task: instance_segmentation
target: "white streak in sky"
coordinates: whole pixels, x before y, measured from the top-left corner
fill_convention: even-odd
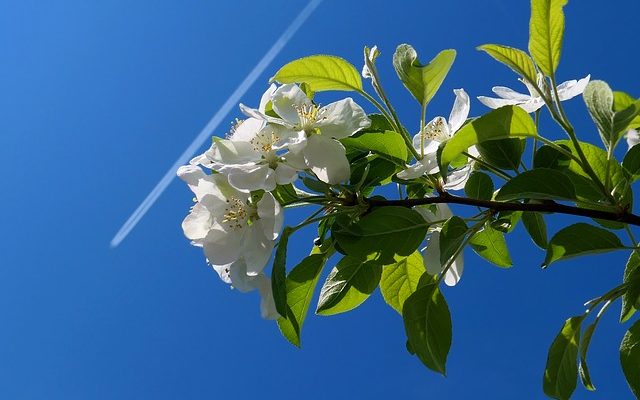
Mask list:
[[[179,157],[153,189],[126,221],[110,242],[112,248],[117,247],[127,236],[152,206],[168,186],[176,175],[177,168],[186,163],[194,156],[196,152],[212,135],[214,131],[236,105],[242,97],[274,59],[306,20],[319,5],[322,0],[311,0],[292,22],[245,78],[200,132],[194,140]]]

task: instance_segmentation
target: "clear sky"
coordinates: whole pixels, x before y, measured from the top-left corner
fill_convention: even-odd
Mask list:
[[[0,243],[0,399],[72,399],[329,398],[542,399],[541,379],[548,347],[566,317],[580,313],[584,302],[619,283],[627,254],[614,253],[559,263],[543,271],[539,268],[543,255],[519,228],[508,238],[515,266],[510,271],[493,267],[467,250],[465,275],[457,287],[444,289],[453,317],[454,335],[446,379],[427,370],[406,352],[402,320],[376,293],[356,311],[333,317],[310,316],[305,325],[301,351],[282,340],[274,323],[259,319],[258,296],[231,292],[205,264],[201,250],[191,247],[179,228],[192,199],[185,185],[175,181],[119,249],[108,248],[113,234],[306,3],[282,0],[222,2],[0,0],[0,153],[5,188],[0,197],[2,236]],[[527,48],[529,2],[524,0],[366,2],[325,0],[242,101],[256,106],[270,76],[284,62],[306,55],[324,53],[339,55],[361,67],[362,46],[377,44],[382,51],[379,63],[384,82],[406,125],[414,131],[418,124],[418,107],[396,79],[389,60],[397,44],[411,42],[425,61],[446,47],[458,49],[458,59],[428,113],[447,116],[453,101],[452,89],[463,87],[473,96],[490,94],[492,85],[518,86],[515,75],[474,48],[483,43],[498,43]],[[558,80],[581,78],[588,73],[639,97],[638,52],[630,47],[635,39],[640,3],[634,0],[607,2],[580,0],[567,5],[567,33]],[[594,395],[579,387],[575,399],[630,399],[618,362],[617,348],[625,328],[617,324],[618,304],[602,320],[589,355],[592,377],[598,390]],[[583,139],[597,142],[598,138],[579,97],[566,104]],[[295,237],[290,265],[309,250],[311,231]],[[559,129],[545,121],[545,136],[562,139]],[[575,218],[549,218],[551,231]],[[474,99],[471,116],[487,111]]]

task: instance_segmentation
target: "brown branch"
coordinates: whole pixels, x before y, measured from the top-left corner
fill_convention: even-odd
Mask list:
[[[411,207],[421,205],[444,203],[458,204],[474,206],[485,208],[495,211],[527,211],[566,214],[619,222],[637,226],[640,226],[640,216],[625,211],[615,212],[589,209],[566,205],[550,201],[546,201],[539,203],[504,202],[485,200],[481,200],[457,196],[446,193],[442,193],[437,197],[429,197],[417,199],[391,200],[373,198],[368,200],[370,207],[395,206]]]

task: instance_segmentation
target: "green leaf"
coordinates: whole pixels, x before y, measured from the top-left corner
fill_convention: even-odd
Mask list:
[[[625,322],[633,315],[638,308],[640,297],[640,257],[636,251],[631,253],[631,254],[627,262],[624,273],[623,282],[628,285],[626,292],[622,295],[622,307],[620,319],[620,322]]]
[[[567,0],[531,0],[531,12],[529,42],[529,51],[541,71],[548,76],[552,76],[557,68],[560,60],[564,30],[564,18],[563,7],[567,4]]]
[[[617,142],[617,138],[614,138],[613,125],[613,101],[614,97],[612,91],[606,82],[598,80],[591,80],[585,88],[583,95],[584,100],[590,115],[597,127],[603,142],[609,149]]]
[[[542,214],[534,212],[524,212],[522,215],[522,220],[525,227],[530,236],[535,244],[541,248],[546,250],[547,244],[547,233],[546,224],[542,215]]]
[[[384,131],[382,132],[370,132],[356,133],[355,135],[340,140],[343,145],[348,148],[352,148],[377,154],[382,157],[399,165],[404,167],[408,154],[407,148],[403,138],[399,133],[392,131]]]
[[[332,90],[345,91],[362,91],[362,83],[360,74],[352,64],[345,60],[339,57],[326,55],[314,55],[295,60],[286,64],[272,77],[270,81],[276,81],[283,84],[296,83],[305,83],[315,92]]]
[[[409,256],[400,258],[392,264],[384,265],[380,282],[380,289],[384,299],[391,307],[401,314],[404,302],[410,295],[416,291],[420,278],[425,272],[425,268],[422,255],[417,251]]]
[[[553,236],[549,243],[543,267],[545,267],[556,261],[589,254],[606,252],[625,248],[618,237],[613,233],[607,230],[584,223],[578,223],[569,226],[561,230]]]
[[[613,131],[618,139],[622,137],[622,134],[633,127],[637,128],[638,121],[637,120],[638,116],[640,113],[640,100],[633,103],[626,108],[620,111],[614,113],[613,120]]]
[[[289,237],[292,232],[291,228],[285,227],[281,235],[274,258],[271,280],[274,299],[277,312],[282,316],[287,315],[287,300],[286,277],[286,266],[287,246]]]
[[[334,240],[338,245],[341,251],[345,254],[360,258],[377,257],[384,264],[391,263],[396,255],[409,256],[415,251],[424,239],[429,224],[416,211],[403,207],[397,207],[393,206],[374,209],[356,222],[351,224],[335,224],[332,232]]]
[[[620,348],[620,360],[624,375],[631,390],[636,398],[640,398],[640,321],[636,321],[626,333],[622,341]]]
[[[501,169],[518,170],[526,142],[522,139],[498,139],[479,143],[476,147],[482,158],[486,162],[497,168]]]
[[[586,359],[588,350],[590,343],[592,337],[596,327],[600,319],[596,318],[595,322],[591,324],[585,329],[584,334],[580,342],[579,349],[580,358],[579,367],[579,375],[584,387],[591,391],[596,390],[592,382]]]
[[[519,49],[501,45],[491,44],[487,44],[478,47],[477,49],[485,52],[499,62],[507,66],[517,73],[531,82],[537,82],[536,71],[533,62],[527,53]]]
[[[299,199],[298,195],[292,184],[285,185],[277,185],[276,189],[271,192],[274,197],[281,205],[286,204]]]
[[[295,267],[291,271],[286,279],[287,301],[287,318],[282,317],[278,319],[277,323],[283,335],[293,344],[299,347],[302,327],[304,323],[310,304],[316,286],[321,272],[327,260],[328,255],[324,254],[312,254],[305,258]]]
[[[375,154],[371,154],[355,163],[352,164],[352,168],[350,180],[351,184],[356,186],[351,187],[354,191],[372,186],[384,185],[391,182],[392,176],[397,173],[399,168],[397,164],[386,159],[382,158]]]
[[[493,195],[494,187],[492,179],[488,175],[481,172],[475,171],[469,177],[465,185],[464,190],[467,197],[482,200],[490,200]]]
[[[505,233],[509,233],[513,231],[516,227],[522,216],[523,212],[521,211],[501,211],[495,221],[491,221],[491,226],[495,229],[501,232]]]
[[[570,318],[565,322],[561,330],[554,340],[549,350],[547,360],[543,381],[543,389],[545,394],[553,398],[562,400],[569,399],[576,387],[578,372],[577,362],[578,350],[578,345],[580,338],[580,329],[584,316],[580,316]]]
[[[566,175],[559,171],[547,168],[538,168],[526,171],[506,182],[496,195],[495,199],[499,201],[507,201],[521,199],[558,199],[575,200],[576,196],[575,189],[572,183]]]
[[[440,240],[439,244],[440,248],[440,261],[442,265],[445,265],[462,244],[466,235],[468,228],[466,224],[462,218],[455,216],[453,216],[446,221],[443,225],[440,234]]]
[[[505,106],[490,112],[466,124],[449,140],[444,145],[440,158],[440,164],[444,167],[448,166],[456,157],[466,151],[469,147],[486,141],[518,137],[535,137],[537,133],[535,124],[528,113],[518,106]]]
[[[397,47],[393,57],[393,64],[397,74],[404,85],[423,108],[429,103],[443,82],[451,67],[456,57],[456,51],[451,49],[442,51],[437,55],[426,65],[421,65],[417,57],[417,53],[412,46],[406,44],[402,44]]]
[[[640,146],[637,145],[630,148],[624,157],[622,165],[630,178],[633,182],[640,178]]]
[[[635,103],[637,104],[637,100],[628,94],[624,92],[618,91],[614,91],[614,103],[613,108],[616,113],[622,111],[626,109]],[[628,126],[628,129],[635,129],[640,128],[640,114],[633,118],[633,119]]]
[[[475,252],[488,261],[500,267],[512,267],[512,261],[507,246],[505,238],[503,233],[492,228],[490,224],[486,224],[483,229],[471,236],[469,243]]]
[[[446,371],[446,361],[451,344],[452,334],[451,316],[445,299],[439,290],[436,284],[429,284],[419,288],[406,299],[402,312],[404,323],[409,345],[407,347],[411,349],[427,367],[444,375]]]
[[[316,313],[325,316],[341,313],[354,309],[365,301],[376,288],[380,281],[382,270],[381,264],[375,260],[365,260],[348,256],[344,256],[336,266],[329,274],[321,290],[320,296]]]

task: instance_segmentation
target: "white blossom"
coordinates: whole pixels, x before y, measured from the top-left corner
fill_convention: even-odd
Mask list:
[[[188,165],[179,168],[177,175],[188,184],[196,196],[196,203],[182,225],[185,236],[195,245],[203,247],[206,257],[211,265],[223,265],[235,262],[242,256],[246,265],[248,275],[255,276],[262,272],[271,255],[275,239],[277,239],[283,223],[283,217],[280,205],[269,192],[265,192],[257,203],[250,198],[248,193],[237,190],[229,184],[226,176],[222,174],[206,175],[198,166]]]
[[[534,112],[539,109],[544,105],[544,101],[539,94],[531,84],[522,78],[518,79],[527,87],[529,94],[520,93],[507,87],[497,86],[491,89],[500,98],[494,98],[483,96],[478,96],[479,101],[490,108],[495,109],[508,105],[517,105],[529,113]],[[590,79],[590,74],[579,80],[572,80],[566,81],[557,86],[558,97],[560,101],[568,100],[583,93]],[[537,78],[538,87],[542,88],[546,87],[544,76],[539,72]]]
[[[350,168],[343,145],[336,140],[347,137],[371,125],[363,109],[350,98],[343,99],[323,107],[315,105],[297,85],[288,84],[280,87],[274,92],[271,98],[273,111],[277,114],[279,118],[269,116],[259,110],[251,109],[241,105],[241,109],[249,116],[267,121],[280,127],[283,135],[287,137],[283,144],[288,147],[290,151],[298,156],[297,162],[303,162],[322,181],[331,184],[336,184],[349,178]],[[295,157],[291,156],[291,162],[295,164]]]
[[[630,129],[626,131],[625,137],[628,147],[628,149],[630,149],[634,146],[640,143],[640,133],[635,129]]]
[[[440,234],[442,221],[446,220],[453,216],[452,212],[447,204],[435,204],[435,212],[430,207],[426,206],[415,207],[415,210],[419,212],[427,222],[433,223],[439,221],[440,223],[432,225],[429,229],[430,235],[427,245],[423,252],[423,257],[425,268],[430,275],[436,275],[443,272],[445,265],[442,264],[440,258]],[[463,252],[461,252],[453,261],[451,265],[445,274],[444,279],[445,284],[449,286],[455,286],[459,281],[464,269],[464,259]]]

